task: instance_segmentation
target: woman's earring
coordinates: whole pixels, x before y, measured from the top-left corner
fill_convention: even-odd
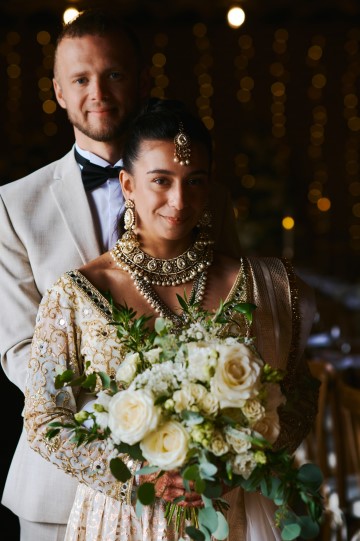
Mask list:
[[[135,206],[134,201],[130,199],[126,199],[125,203],[124,224],[125,232],[121,238],[121,242],[123,247],[123,251],[128,253],[132,251],[134,248],[139,246],[139,242],[137,236],[135,232]]]
[[[199,233],[195,243],[200,246],[204,246],[214,244],[214,241],[210,237],[209,231],[212,226],[212,214],[210,210],[206,207],[205,207],[199,219],[197,226],[199,229]]]

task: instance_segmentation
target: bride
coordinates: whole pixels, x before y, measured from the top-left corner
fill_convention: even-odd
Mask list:
[[[24,419],[31,447],[56,466],[78,479],[79,483],[65,537],[67,541],[174,541],[178,538],[173,524],[168,525],[164,517],[164,503],[184,494],[181,478],[176,472],[167,472],[156,484],[157,504],[145,507],[141,519],[137,518],[132,499],[134,483],[142,483],[145,476],[136,477],[136,466],[128,456],[124,458],[134,475],[127,483],[120,483],[110,473],[106,452],[100,442],[77,447],[62,430],[52,441],[45,438],[49,422],[69,420],[84,407],[87,399],[83,391],[69,386],[57,391],[54,384],[56,374],[70,368],[80,375],[89,361],[92,369],[114,374],[121,362],[121,350],[115,329],[111,325],[111,307],[102,292],[109,292],[116,303],[131,307],[139,314],[150,316],[149,327],[160,314],[171,319],[178,328],[182,324],[181,311],[176,295],[193,294],[206,310],[214,310],[222,299],[252,302],[257,306],[250,329],[243,320],[243,331],[250,333],[261,356],[274,367],[285,370],[284,391],[287,397],[297,397],[295,407],[279,410],[281,429],[275,445],[294,451],[306,435],[316,412],[317,394],[309,384],[309,373],[302,355],[314,315],[312,291],[295,275],[290,263],[276,258],[250,258],[232,259],[213,250],[209,234],[211,219],[207,204],[211,183],[212,142],[209,133],[201,121],[190,114],[178,101],[152,99],[134,121],[123,154],[124,169],[119,174],[126,205],[122,235],[114,248],[81,268],[65,273],[45,295],[39,308],[29,367]],[[273,510],[271,502],[258,493],[247,494],[238,488],[225,495],[230,504],[227,518],[230,526],[229,541],[263,541],[280,540],[280,534],[273,522]],[[185,506],[201,506],[200,496],[193,492],[185,493]]]

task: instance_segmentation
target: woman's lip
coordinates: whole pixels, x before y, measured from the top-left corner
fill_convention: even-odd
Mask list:
[[[162,217],[171,223],[176,224],[180,224],[184,223],[187,219],[187,217],[178,217],[164,216]]]

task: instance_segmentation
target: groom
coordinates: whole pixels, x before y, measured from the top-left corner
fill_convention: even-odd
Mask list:
[[[57,41],[53,82],[57,101],[66,111],[74,130],[75,144],[64,157],[21,179],[0,188],[0,283],[2,288],[0,310],[0,348],[2,366],[9,379],[24,392],[30,347],[38,306],[44,293],[63,272],[80,266],[112,247],[117,238],[116,224],[124,202],[118,178],[123,142],[129,121],[149,91],[148,74],[143,62],[138,41],[132,31],[114,16],[86,11],[63,29]],[[30,449],[23,431],[11,464],[1,502],[20,518],[21,541],[62,541],[78,482]],[[217,185],[214,195],[214,235],[220,251],[240,255],[232,211],[226,189]]]

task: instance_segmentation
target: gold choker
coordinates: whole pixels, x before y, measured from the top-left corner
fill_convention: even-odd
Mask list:
[[[200,233],[199,239],[186,250],[183,254],[171,259],[161,259],[155,258],[142,251],[140,247],[134,244],[130,245],[125,241],[119,239],[111,251],[111,255],[118,266],[132,275],[133,279],[140,278],[150,284],[164,286],[174,286],[192,281],[199,274],[203,272],[206,268],[210,266],[213,260],[213,251],[209,244],[213,243],[204,239]]]

